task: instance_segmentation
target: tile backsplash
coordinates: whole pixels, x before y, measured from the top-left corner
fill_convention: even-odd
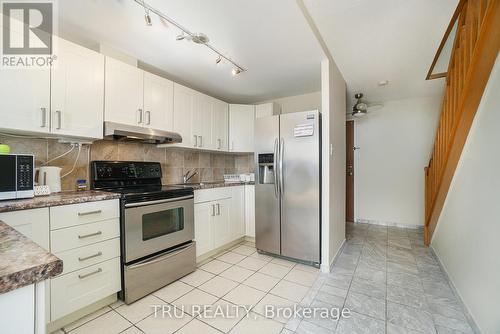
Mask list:
[[[234,154],[206,152],[175,148],[158,148],[154,145],[147,144],[118,142],[101,140],[89,145],[83,146],[73,172],[62,179],[62,190],[75,190],[76,179],[85,179],[89,182],[90,176],[89,167],[90,161],[97,160],[155,161],[162,163],[163,176],[162,180],[164,184],[173,184],[182,182],[182,175],[192,169],[199,173],[192,178],[191,182],[223,180],[223,174],[254,172],[253,154]],[[37,167],[54,158],[70,150],[71,146],[52,139],[20,138],[0,136],[0,143],[9,144],[12,153],[34,153]],[[74,149],[70,153],[51,162],[47,165],[62,167],[62,176],[71,170],[78,154],[78,149]]]

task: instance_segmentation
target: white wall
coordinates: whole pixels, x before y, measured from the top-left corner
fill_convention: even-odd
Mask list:
[[[321,110],[321,105],[322,101],[321,96],[321,91],[316,92],[274,99],[267,101],[260,102],[254,104],[259,104],[263,103],[274,102],[281,106],[281,113],[289,113],[302,111],[313,110]]]
[[[498,57],[471,129],[435,232],[431,244],[482,333],[500,333],[500,217],[500,111],[500,57]]]
[[[321,241],[322,251],[321,268],[323,272],[330,272],[331,266],[345,239],[345,157],[345,121],[346,99],[346,83],[333,60],[324,59],[321,64],[322,74],[322,174],[322,237]]]
[[[355,153],[355,219],[370,220],[385,223],[395,223],[403,225],[423,225],[424,205],[424,167],[428,164],[433,144],[441,106],[441,97],[436,97],[399,100],[385,102],[383,107],[370,113],[363,118],[355,120],[355,146],[360,147]]]

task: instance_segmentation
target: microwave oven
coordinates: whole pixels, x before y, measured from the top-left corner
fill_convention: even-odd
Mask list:
[[[34,197],[34,155],[14,154],[0,154],[0,200],[30,198]]]

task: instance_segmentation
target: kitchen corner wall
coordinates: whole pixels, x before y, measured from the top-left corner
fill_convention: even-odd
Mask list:
[[[152,144],[126,143],[100,140],[95,142],[91,145],[84,145],[81,151],[73,172],[62,179],[62,191],[75,190],[76,179],[83,179],[90,180],[89,166],[91,160],[100,160],[152,161],[161,163],[163,172],[162,183],[167,184],[181,183],[183,174],[190,170],[195,170],[199,173],[192,178],[190,182],[213,181],[223,180],[223,174],[237,174],[254,172],[253,154],[237,154],[205,152],[178,148],[158,148]],[[40,167],[44,163],[70,150],[71,146],[53,139],[21,138],[0,135],[0,143],[8,144],[11,148],[11,153],[18,153],[35,154],[36,167]],[[75,148],[72,152],[48,164],[50,166],[57,166],[62,168],[61,176],[72,170],[79,151]]]

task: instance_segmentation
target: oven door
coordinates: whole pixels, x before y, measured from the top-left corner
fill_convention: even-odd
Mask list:
[[[127,263],[176,246],[194,239],[194,196],[189,196],[138,203],[131,203],[125,204],[124,234],[125,252],[125,262]]]

